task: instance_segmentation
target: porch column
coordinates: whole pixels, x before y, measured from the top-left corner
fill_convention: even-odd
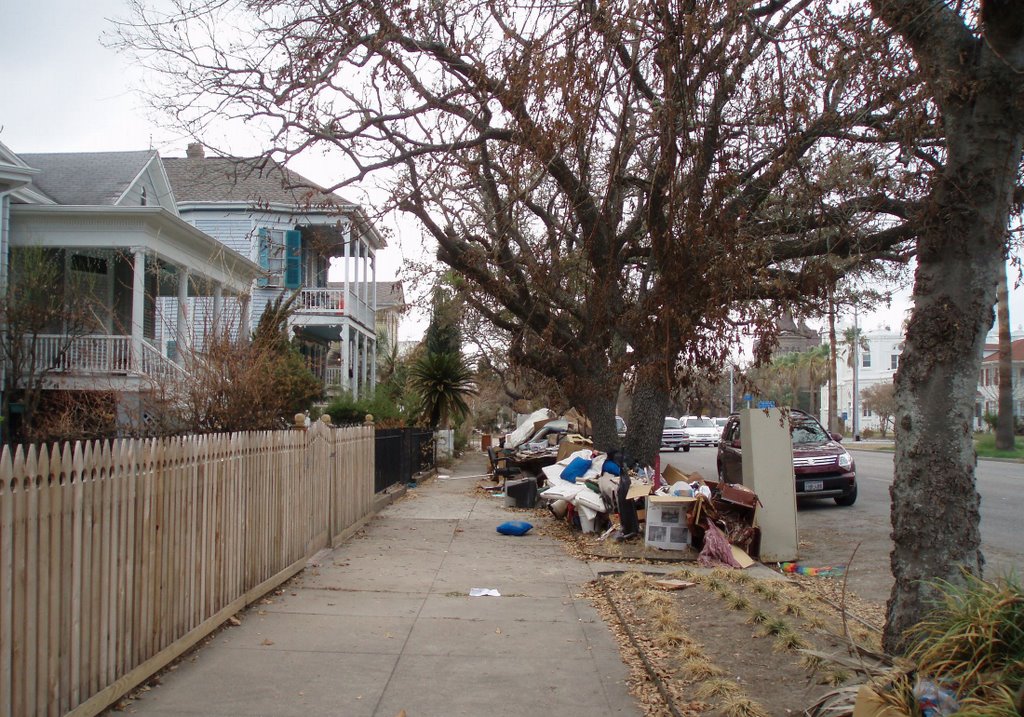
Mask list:
[[[349,370],[351,366],[349,355],[349,324],[346,319],[342,325],[341,332],[340,347],[341,373],[339,385],[342,390],[348,388],[351,394],[351,388],[349,376]]]
[[[219,283],[215,283],[213,290],[213,308],[212,325],[214,337],[219,338],[221,332],[223,328],[223,286]]]
[[[251,335],[251,312],[252,298],[251,294],[238,296],[240,313],[238,338],[240,343],[246,344],[250,341]]]
[[[131,359],[134,370],[138,371],[141,367],[144,336],[145,288],[145,281],[146,259],[144,249],[136,247],[132,250],[134,259],[132,297],[131,322],[131,332],[132,352]]]
[[[343,244],[344,285],[344,297],[345,315],[352,316],[351,307],[352,301],[349,292],[349,282],[350,270],[349,266],[350,260],[351,225],[346,223],[345,232],[345,238]],[[347,353],[347,342],[343,348]]]
[[[358,400],[358,350],[359,334],[357,330],[351,338],[351,344],[349,348],[350,353],[349,362],[349,369],[351,375],[349,379],[351,395]]]
[[[357,241],[354,248],[356,252],[354,271],[355,271],[355,291],[357,299],[357,306],[359,310],[358,317],[361,321],[362,315],[362,297],[363,293],[362,288],[361,266],[362,260],[362,246],[361,241]]]
[[[176,327],[176,340],[178,363],[184,363],[184,358],[189,347],[189,332],[187,310],[188,289],[190,272],[187,268],[178,268],[178,301]]]
[[[370,337],[365,334],[362,337],[362,370],[359,374],[359,384],[365,392],[370,387],[366,380],[371,377],[367,372],[367,357],[370,353]]]
[[[370,385],[371,391],[375,389],[377,384],[377,340],[376,337],[371,341],[371,352],[370,375]]]

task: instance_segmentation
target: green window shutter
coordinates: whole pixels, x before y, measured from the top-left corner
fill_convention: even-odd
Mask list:
[[[301,234],[298,230],[285,231],[285,257],[284,284],[287,289],[294,290],[300,288],[302,281],[302,257]]]
[[[269,272],[270,230],[265,227],[258,228],[258,262],[261,268],[265,272]],[[258,287],[266,287],[268,284],[268,278],[266,274],[258,278],[257,283]]]

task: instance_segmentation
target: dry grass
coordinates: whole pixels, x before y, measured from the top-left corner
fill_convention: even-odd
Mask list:
[[[695,694],[701,700],[720,699],[734,697],[740,694],[742,690],[732,679],[724,677],[714,677],[703,681],[698,687]]]
[[[782,652],[805,649],[809,646],[809,643],[801,636],[793,632],[786,632],[778,636],[773,644],[776,651]]]
[[[731,593],[725,597],[725,602],[728,607],[733,610],[747,610],[750,608],[751,604],[748,598],[744,595],[740,593]]]
[[[725,674],[723,669],[714,664],[706,657],[689,659],[683,662],[680,669],[688,681],[702,681],[723,676]]]
[[[720,706],[720,714],[724,717],[771,717],[765,709],[758,703],[744,696],[734,696],[724,699]]]

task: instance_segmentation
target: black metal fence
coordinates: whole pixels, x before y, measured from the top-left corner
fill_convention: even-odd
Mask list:
[[[397,428],[393,429],[376,429],[375,434],[375,491],[380,492],[397,483],[408,483],[414,474],[430,468],[434,466],[433,431],[416,428]]]

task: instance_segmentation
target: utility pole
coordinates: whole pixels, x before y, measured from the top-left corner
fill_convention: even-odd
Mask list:
[[[859,368],[860,364],[859,349],[860,339],[858,321],[858,312],[856,303],[854,303],[854,321],[853,370],[852,427],[854,441],[860,441],[859,424]]]
[[[730,409],[729,408],[730,415],[735,412],[734,405],[734,366],[730,363],[729,383],[729,387]]]

